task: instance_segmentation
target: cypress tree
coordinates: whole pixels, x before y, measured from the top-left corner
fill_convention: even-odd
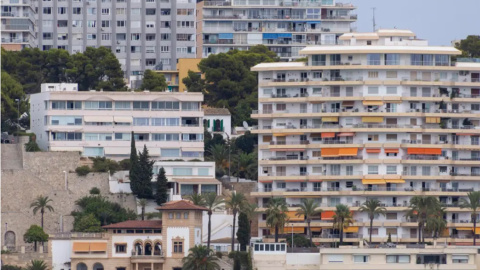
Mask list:
[[[238,229],[236,235],[237,235],[237,239],[240,244],[240,250],[242,251],[246,251],[246,247],[249,245],[250,233],[250,223],[246,214],[242,212],[239,214],[238,223]]]
[[[150,161],[148,150],[145,144],[143,150],[140,154],[138,160],[138,191],[137,196],[140,198],[152,198],[153,196],[152,185],[151,181],[153,176],[153,167],[154,161]]]
[[[130,162],[131,166],[129,172],[130,186],[133,194],[138,194],[138,170],[139,172],[138,165],[138,156],[135,144],[134,132],[132,130],[131,137],[131,145]]]
[[[165,171],[163,167],[161,167],[158,173],[157,177],[155,198],[157,205],[161,205],[166,202],[167,202],[168,197],[167,190],[167,183],[168,181],[165,175]]]

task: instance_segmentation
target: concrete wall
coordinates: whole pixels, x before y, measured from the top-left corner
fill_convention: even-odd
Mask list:
[[[2,265],[12,265],[16,266],[25,267],[33,260],[42,260],[48,264],[46,265],[50,265],[50,261],[49,254],[47,253],[14,253],[12,254],[3,254],[1,255]]]

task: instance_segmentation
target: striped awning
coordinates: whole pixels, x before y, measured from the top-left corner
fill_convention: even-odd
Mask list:
[[[370,100],[365,100],[364,102],[363,100],[363,105],[366,106],[381,106],[385,103],[383,101],[379,100],[380,101]]]
[[[375,117],[372,116],[368,117],[362,117],[362,122],[365,123],[382,123],[384,119],[383,117]]]
[[[362,179],[362,184],[367,185],[377,185],[386,184],[386,181],[382,179]]]

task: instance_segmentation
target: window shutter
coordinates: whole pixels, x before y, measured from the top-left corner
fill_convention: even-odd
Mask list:
[[[223,128],[223,120],[221,120],[220,123],[220,131],[221,131],[225,130]]]

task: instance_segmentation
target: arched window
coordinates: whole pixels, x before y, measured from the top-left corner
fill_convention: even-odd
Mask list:
[[[162,255],[162,248],[161,243],[157,242],[156,244],[155,242],[154,255]]]
[[[152,244],[150,243],[146,243],[145,246],[145,255],[152,255]]]
[[[14,232],[12,231],[8,231],[5,233],[4,240],[5,246],[10,247],[15,247],[16,245],[16,236]]]
[[[141,244],[142,243],[136,243],[135,246],[135,254],[138,255],[143,255],[143,248]]]
[[[78,263],[76,269],[77,270],[88,270],[87,266],[83,263]]]
[[[100,263],[95,263],[93,267],[93,270],[104,270],[104,268],[102,264]]]

